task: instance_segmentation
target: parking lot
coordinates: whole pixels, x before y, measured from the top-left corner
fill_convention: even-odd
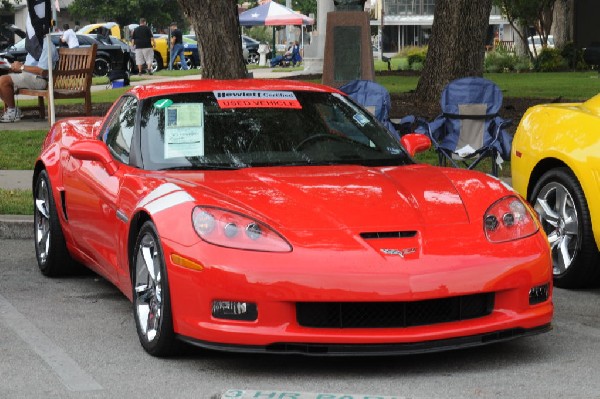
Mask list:
[[[303,398],[302,393],[316,393],[311,397],[332,398],[402,398],[526,398],[534,396],[581,398],[600,398],[600,383],[597,366],[600,362],[600,321],[597,310],[600,305],[600,290],[577,291],[555,290],[554,330],[549,333],[496,345],[464,350],[416,356],[394,357],[322,358],[221,353],[189,348],[179,357],[172,359],[157,359],[146,354],[138,343],[129,301],[105,280],[91,273],[62,279],[47,279],[37,269],[32,241],[28,240],[0,240],[0,350],[1,398],[84,398],[151,397],[210,398],[231,397],[233,391],[248,390],[262,398]]]

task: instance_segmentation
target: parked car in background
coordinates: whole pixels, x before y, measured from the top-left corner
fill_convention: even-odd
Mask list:
[[[538,215],[551,247],[555,286],[570,288],[579,288],[598,285],[600,281],[600,188],[599,180],[600,162],[600,95],[582,103],[538,105],[529,109],[521,120],[513,140],[511,162],[512,186],[532,204]]]
[[[591,45],[583,49],[583,58],[586,63],[591,66],[600,67],[600,42],[592,42]]]
[[[196,35],[192,34],[183,35],[183,37],[185,42],[185,39],[190,39],[196,42],[196,50],[198,53],[198,62],[197,66],[201,65],[200,64],[199,45]],[[246,46],[246,42],[242,41],[242,48],[243,56],[247,63],[250,57],[249,51]],[[194,57],[194,50],[195,49],[191,48],[192,53],[192,57]]]
[[[260,57],[258,51],[259,46],[260,42],[246,35],[242,35],[242,41],[245,45],[248,51],[248,56],[245,56],[248,64],[258,64]]]
[[[10,64],[11,64],[6,58],[2,57],[0,57],[0,75],[2,75],[8,73],[10,70]]]
[[[539,55],[540,53],[544,47],[541,38],[538,36],[532,36],[528,38],[528,40],[529,50],[535,55]],[[547,39],[547,43],[546,47],[549,48],[553,48],[555,47],[554,43],[554,39],[552,35],[549,35]]]
[[[106,22],[104,23],[99,23],[89,24],[84,26],[79,29],[76,33],[85,34],[97,34],[101,32],[102,28],[106,28],[110,31],[110,35],[120,39],[122,38],[122,35],[120,27],[117,23],[113,22]]]
[[[81,47],[91,46],[96,43],[97,49],[94,76],[105,76],[113,69],[123,69],[130,71],[135,63],[128,45],[115,37],[110,38],[111,44],[104,43],[97,40],[94,35],[76,34]],[[28,52],[25,48],[25,38],[12,45],[4,52],[0,52],[0,57],[6,58],[9,62],[18,61],[24,62]],[[52,33],[50,37],[56,47],[65,46],[65,44],[60,42],[61,33]]]

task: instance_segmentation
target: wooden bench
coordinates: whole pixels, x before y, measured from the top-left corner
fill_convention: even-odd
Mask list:
[[[59,58],[57,67],[52,71],[53,75],[53,91],[54,99],[61,99],[84,98],[84,115],[91,115],[91,86],[97,49],[97,45],[93,44],[92,46],[75,48],[58,48]],[[45,109],[44,98],[49,98],[49,93],[48,89],[44,90],[24,89],[19,89],[17,93],[21,95],[38,96],[38,106],[41,119],[45,118]],[[50,103],[48,100],[48,114],[50,114]]]

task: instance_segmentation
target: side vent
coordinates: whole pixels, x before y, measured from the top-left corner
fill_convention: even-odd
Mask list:
[[[68,218],[66,206],[66,194],[64,190],[59,190],[61,201],[61,206],[65,220],[68,220]]]

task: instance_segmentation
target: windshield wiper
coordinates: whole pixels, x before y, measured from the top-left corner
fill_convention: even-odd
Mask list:
[[[237,170],[247,166],[218,165],[213,165],[207,164],[205,165],[181,166],[169,167],[158,169],[162,171],[187,170]]]

